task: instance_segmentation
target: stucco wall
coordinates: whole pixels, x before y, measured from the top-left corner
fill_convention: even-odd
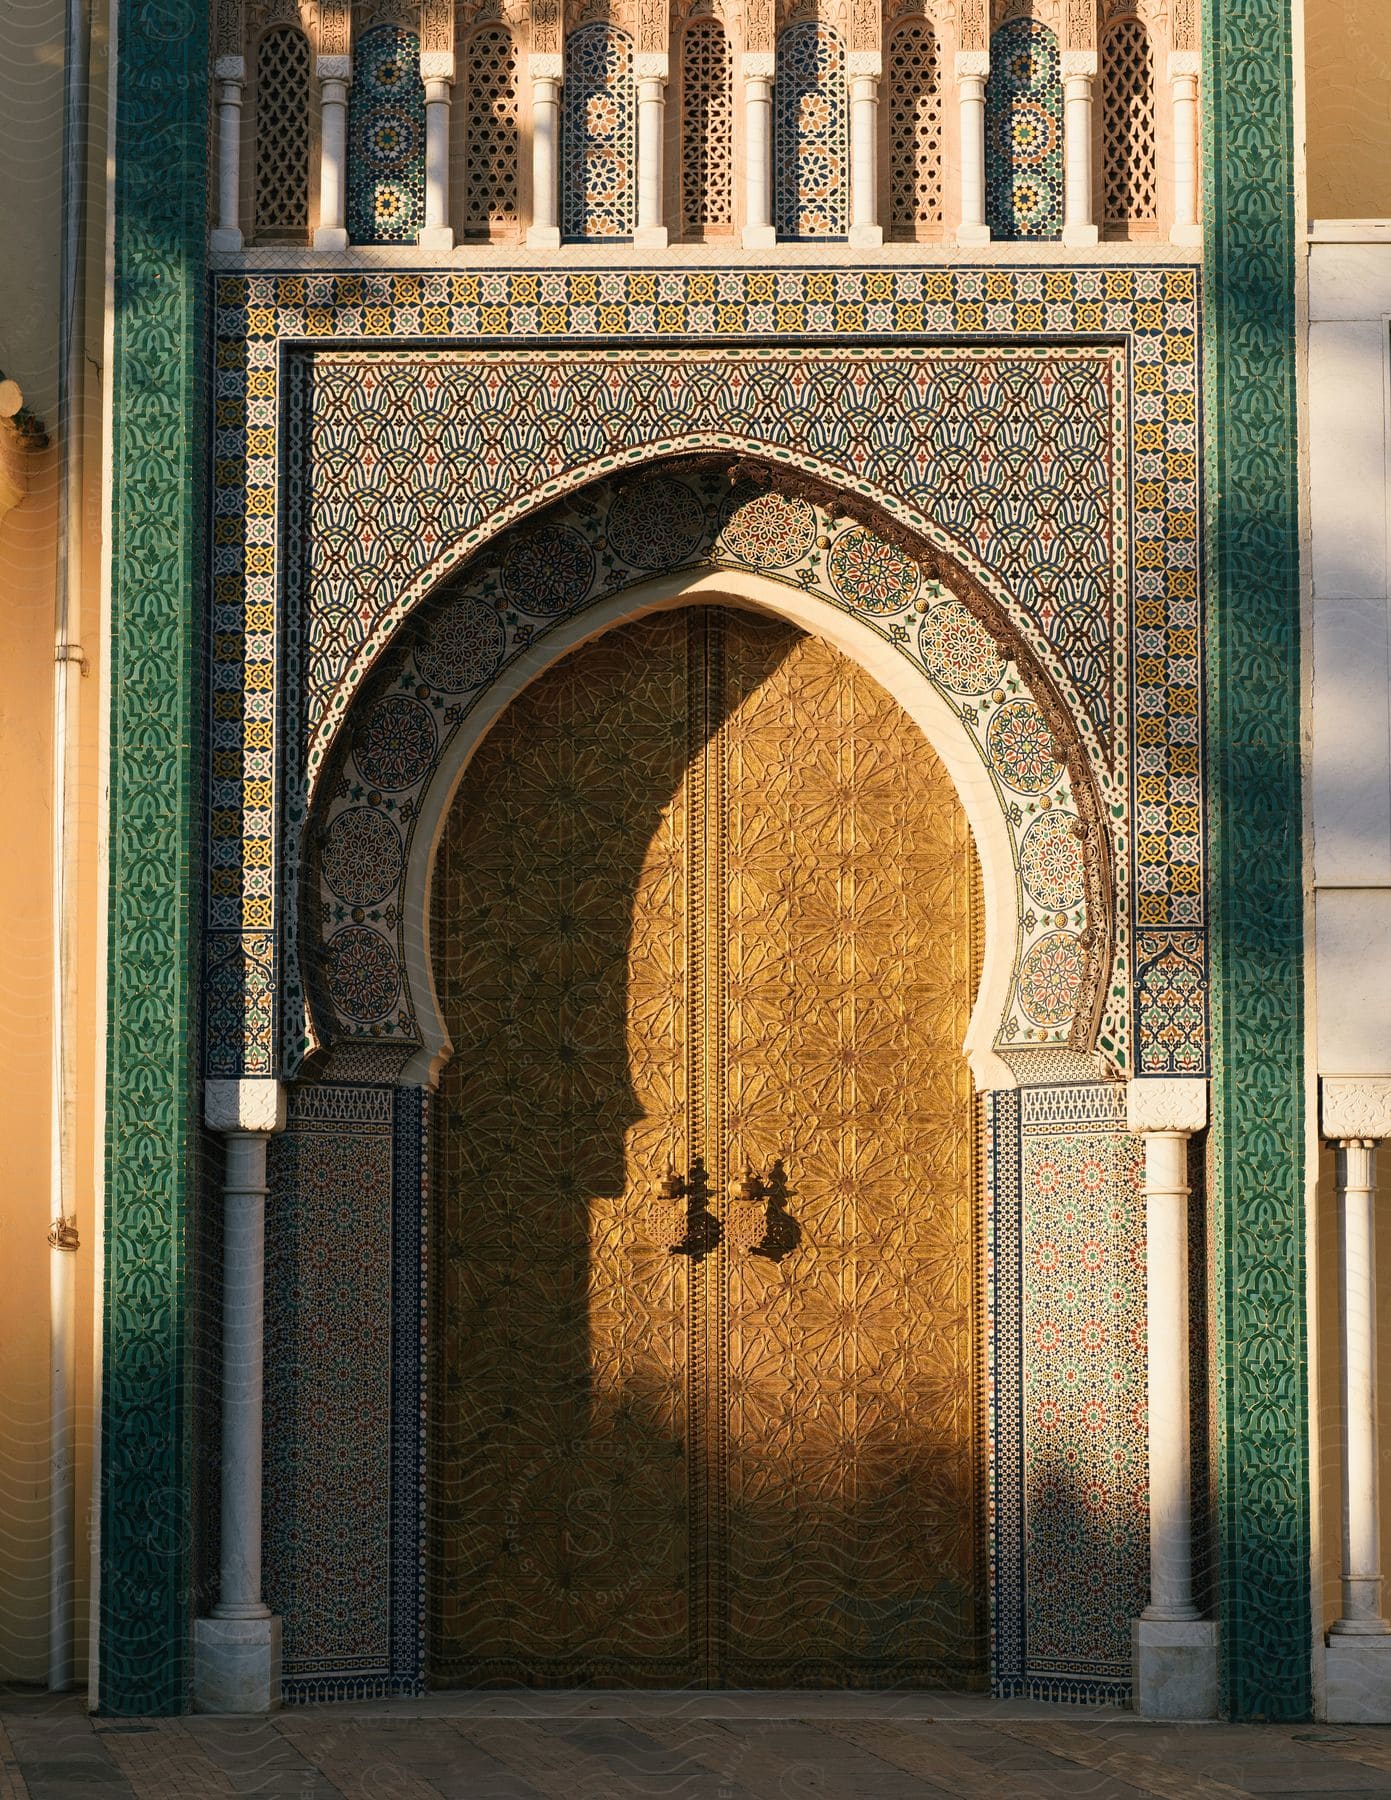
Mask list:
[[[1314,219],[1391,217],[1391,17],[1385,0],[1307,0],[1304,11],[1309,216]]]

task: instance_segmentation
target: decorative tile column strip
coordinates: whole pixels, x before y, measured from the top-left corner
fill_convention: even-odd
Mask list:
[[[455,54],[451,51],[423,51],[420,55],[420,72],[425,91],[425,111],[426,127],[424,224],[418,235],[420,249],[435,252],[453,249],[454,233],[449,223],[449,148],[452,87],[455,79]]]
[[[223,1713],[263,1713],[279,1706],[281,1691],[281,1628],[262,1599],[262,1474],[265,1259],[265,1210],[268,1139],[286,1127],[285,1089],[274,1080],[211,1080],[205,1087],[206,1125],[225,1137],[222,1281],[220,1592],[211,1616],[196,1621],[193,1693],[196,1710]]]
[[[1339,1272],[1343,1412],[1342,1471],[1342,1610],[1328,1632],[1326,1658],[1326,1716],[1335,1722],[1391,1723],[1391,1624],[1383,1614],[1378,1469],[1376,1267],[1375,1242],[1376,1152],[1379,1141],[1391,1137],[1391,1076],[1366,1078],[1325,1078],[1322,1084],[1322,1135],[1338,1144]]]
[[[745,52],[741,65],[744,95],[745,127],[745,213],[742,241],[744,248],[768,248],[776,243],[776,233],[772,220],[772,88],[775,66],[774,52]]]
[[[847,53],[846,68],[851,117],[851,216],[849,243],[858,248],[878,248],[884,243],[884,231],[879,217],[878,176],[879,149],[878,96],[883,57],[879,50],[853,50]]]
[[[1206,337],[1204,413],[1209,601],[1205,654],[1209,681],[1207,758],[1212,877],[1212,1095],[1215,1447],[1224,1707],[1234,1718],[1307,1718],[1312,1704],[1304,1139],[1305,1080],[1300,619],[1292,57],[1289,0],[1204,0],[1204,318]]]
[[[1175,245],[1194,246],[1202,243],[1202,231],[1198,221],[1198,104],[1200,53],[1192,50],[1171,52],[1168,59],[1168,76],[1171,90],[1173,161],[1173,218],[1169,240]]]
[[[239,54],[216,57],[213,76],[217,83],[218,219],[210,234],[210,248],[214,251],[239,251],[243,246],[243,235],[240,229],[240,153],[243,93],[246,76],[245,58]]]
[[[526,241],[533,248],[558,248],[560,243],[559,214],[559,114],[563,73],[563,55],[558,51],[529,55],[529,70],[532,92],[532,217]]]
[[[633,241],[636,246],[646,248],[666,248],[669,234],[663,215],[664,176],[663,155],[666,86],[669,76],[669,55],[663,52],[638,51],[633,59],[637,98],[637,216]]]
[[[352,75],[351,56],[347,54],[319,55],[316,64],[316,75],[320,85],[321,130],[320,199],[320,222],[314,233],[313,248],[336,253],[348,248],[348,236],[346,228],[348,91]]]
[[[960,151],[960,218],[955,239],[959,245],[978,245],[990,242],[990,227],[986,224],[985,119],[986,85],[990,69],[989,50],[958,51],[954,60],[957,85]]]
[[[1098,68],[1098,53],[1093,49],[1064,51],[1061,61],[1064,101],[1064,203],[1063,244],[1072,247],[1089,247],[1098,244],[1099,233],[1094,214],[1093,185],[1093,87]]]
[[[1187,1163],[1189,1137],[1207,1125],[1207,1082],[1197,1079],[1132,1080],[1127,1086],[1127,1127],[1143,1137],[1145,1154],[1149,1489],[1150,1493],[1150,1602],[1132,1626],[1133,1707],[1143,1715],[1166,1718],[1213,1718],[1218,1712],[1217,1623],[1201,1619],[1193,1594],[1189,1349],[1188,1186]]]
[[[178,1714],[188,1705],[191,1457],[186,1229],[199,1149],[193,1096],[199,913],[193,883],[201,865],[201,809],[195,773],[201,729],[206,393],[205,297],[208,193],[208,7],[133,0],[118,13],[114,58],[112,356],[110,374],[110,620],[107,686],[110,783],[104,1256],[97,1467],[100,1545],[95,1687],[100,1710],[116,1714]]]

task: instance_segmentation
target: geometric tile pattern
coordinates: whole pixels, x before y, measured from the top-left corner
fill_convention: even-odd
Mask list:
[[[1080,735],[1114,782],[1143,791],[1143,827],[1130,842],[1138,924],[1203,926],[1197,447],[1197,276],[1190,267],[667,270],[239,274],[218,279],[209,967],[227,974],[210,995],[212,1067],[225,1074],[271,1072],[279,1056],[259,1005],[236,1032],[243,971],[265,969],[276,952],[276,791],[292,835],[306,803],[306,778],[364,670],[418,596],[502,527],[603,469],[686,448],[741,448],[785,458],[897,513],[979,574],[1058,686]],[[1030,338],[1120,339],[1124,358],[1081,358],[1054,347],[1047,380],[1024,352]],[[361,337],[426,341],[427,350],[353,351]],[[276,766],[277,695],[297,725]],[[314,545],[311,563],[278,566],[283,540]],[[1127,563],[1136,632],[1146,633],[1144,655],[1128,657]],[[958,351],[919,349],[922,333],[950,335]],[[525,339],[561,336],[566,351],[528,350]],[[584,338],[630,339],[625,350],[586,349]],[[279,644],[273,624],[282,591],[289,621]],[[1128,474],[1123,419],[1132,417]],[[672,348],[685,335],[711,347]]]
[[[355,47],[352,85],[349,91],[347,225],[351,243],[413,243],[424,223],[425,151],[425,90],[419,74],[419,40],[414,34],[387,25],[367,30]]]
[[[561,125],[562,233],[566,241],[629,238],[634,228],[636,205],[635,156],[635,111],[632,40],[627,34],[603,22],[587,24],[567,37],[565,52],[566,83]]]
[[[774,92],[774,142],[775,218],[778,237],[789,240],[836,238],[846,235],[848,172],[847,112],[844,50],[837,32],[813,19],[790,26],[778,35]]]
[[[1136,1068],[1138,1074],[1188,1076],[1202,1074],[1207,1066],[1206,1022],[1208,1011],[1208,983],[1205,936],[1200,930],[1140,928],[1136,932],[1135,966]]]
[[[987,165],[986,218],[994,240],[1058,240],[1063,224],[1063,99],[1057,38],[1052,30],[1032,19],[1014,19],[1001,26],[992,37],[986,104]]]

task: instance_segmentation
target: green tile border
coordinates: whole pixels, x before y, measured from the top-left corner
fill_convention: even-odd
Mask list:
[[[1204,166],[1209,640],[1208,783],[1212,862],[1213,1048],[1212,1121],[1217,1545],[1225,1706],[1234,1718],[1301,1718],[1311,1711],[1310,1523],[1303,1185],[1303,961],[1294,161],[1290,0],[1204,0]]]
[[[109,990],[101,1451],[100,1706],[111,1713],[176,1713],[188,1707],[192,1560],[186,1222],[198,1143],[194,1058],[202,814],[195,765],[201,717],[200,616],[204,561],[205,432],[204,271],[207,191],[208,12],[201,0],[130,0],[119,7],[114,127],[115,191],[111,599]]]

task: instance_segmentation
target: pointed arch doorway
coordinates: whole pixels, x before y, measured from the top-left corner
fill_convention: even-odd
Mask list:
[[[541,675],[505,711],[469,764],[440,838],[433,890],[433,957],[441,1010],[454,1046],[434,1107],[434,1388],[431,1465],[430,1671],[435,1684],[862,1686],[971,1684],[984,1674],[971,1084],[962,1051],[978,969],[978,884],[969,829],[947,773],[908,714],[856,663],[785,621],[717,604],[662,612],[606,632]]]

